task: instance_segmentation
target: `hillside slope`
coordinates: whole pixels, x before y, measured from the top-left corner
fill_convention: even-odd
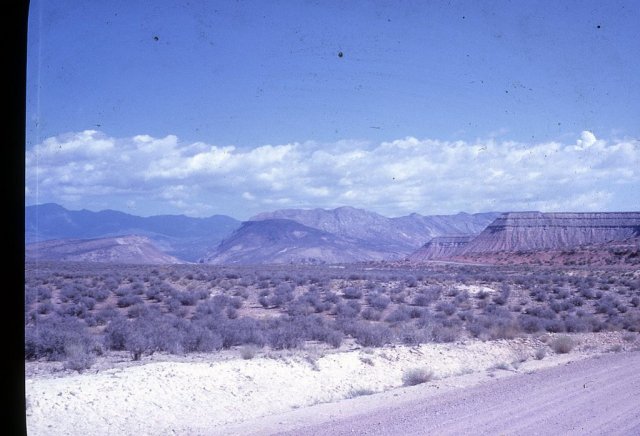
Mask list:
[[[120,237],[74,240],[53,240],[28,244],[25,249],[26,260],[47,260],[89,262],[121,263],[130,264],[168,264],[181,263],[178,259],[159,250],[149,238],[129,235]]]
[[[343,237],[317,229],[305,226],[292,220],[272,219],[245,222],[233,235],[224,241],[203,260],[204,263],[223,264],[232,264],[307,263],[311,264],[336,263],[384,259],[389,253],[372,247],[368,247],[358,240]]]

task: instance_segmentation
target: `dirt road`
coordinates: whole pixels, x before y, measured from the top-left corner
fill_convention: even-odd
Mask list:
[[[572,435],[640,435],[640,351],[605,355],[527,374],[521,374],[487,382],[472,387],[457,389],[408,403],[390,404],[379,409],[343,418],[300,427],[279,433],[274,429],[265,433],[288,435],[429,435],[465,435],[469,434],[516,435]]]

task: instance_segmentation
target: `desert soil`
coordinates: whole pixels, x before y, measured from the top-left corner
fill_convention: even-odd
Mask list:
[[[570,354],[556,354],[546,345],[553,337],[490,341],[470,341],[458,343],[343,350],[335,352],[320,349],[288,352],[259,352],[253,359],[242,359],[237,355],[169,356],[155,355],[133,364],[122,355],[122,362],[101,361],[82,374],[55,370],[55,363],[29,362],[26,366],[27,427],[30,435],[131,435],[184,434],[193,435],[232,434],[268,434],[290,431],[296,434],[336,434],[345,433],[382,434],[423,433],[430,428],[437,433],[464,433],[465,429],[494,433],[503,428],[517,433],[539,428],[541,418],[552,428],[583,433],[576,425],[586,423],[598,433],[609,425],[630,425],[637,430],[640,399],[639,373],[640,357],[638,339],[611,332],[607,333],[573,335],[578,345]],[[434,380],[418,386],[403,387],[402,375],[413,368],[426,368],[433,372]],[[546,350],[546,355],[541,361],[534,357],[540,348]],[[538,371],[555,366],[558,374]]]
[[[289,426],[287,431],[278,431],[278,424],[272,423],[271,429],[263,428],[261,434],[299,435],[425,435],[429,434],[452,435],[640,435],[640,351],[596,357],[536,372],[530,372],[465,388],[455,389],[445,393],[386,406],[350,417],[334,418],[308,426],[301,425],[302,417],[297,417],[297,425]],[[433,385],[418,388],[422,390],[433,389]]]

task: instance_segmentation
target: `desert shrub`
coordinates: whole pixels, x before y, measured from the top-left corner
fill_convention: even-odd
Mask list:
[[[621,327],[631,332],[640,332],[640,314],[636,313],[627,313],[622,319]]]
[[[389,297],[383,294],[371,294],[367,297],[367,301],[371,307],[379,310],[383,310],[389,305],[391,301]]]
[[[257,348],[254,346],[243,346],[240,350],[240,355],[242,359],[247,360],[253,359],[255,356],[257,352]]]
[[[448,302],[442,302],[437,305],[436,306],[436,310],[440,311],[444,313],[449,316],[453,315],[456,312],[457,308],[455,304]]]
[[[271,303],[271,301],[269,297],[267,296],[261,296],[258,298],[258,302],[263,306],[261,307],[265,308],[265,309],[270,307]]]
[[[595,309],[596,313],[602,313],[610,315],[614,315],[618,313],[617,306],[618,308],[619,301],[613,297],[608,295],[604,295],[597,301],[595,305]]]
[[[129,307],[127,311],[127,317],[132,318],[137,318],[144,315],[148,310],[148,306],[147,305],[143,303],[139,303]]]
[[[554,320],[545,320],[543,321],[544,325],[544,327],[547,332],[556,333],[564,332],[565,330],[565,325],[563,321],[556,319],[552,319]]]
[[[588,332],[592,330],[592,325],[590,317],[581,317],[574,315],[568,315],[564,320],[564,324],[566,331],[571,333],[584,332]]]
[[[415,295],[413,299],[412,300],[411,304],[418,306],[425,307],[432,303],[433,300],[428,296],[422,293]]]
[[[252,318],[245,317],[223,321],[212,319],[208,320],[209,326],[216,330],[221,334],[224,348],[228,348],[246,344],[253,344],[262,347],[268,342],[271,345],[274,338],[269,336],[269,333],[272,328],[279,328],[283,323],[278,319],[274,320],[270,320],[265,329],[261,322]],[[283,342],[289,339],[285,337]],[[291,332],[287,331],[284,335]]]
[[[569,299],[569,303],[573,305],[574,307],[578,307],[583,306],[584,302],[584,300],[582,297],[578,296],[575,296]]]
[[[182,351],[181,344],[182,340],[179,329],[172,323],[173,318],[168,315],[162,315],[158,313],[152,313],[129,322],[131,327],[126,338],[125,345],[125,349],[131,353],[133,360],[139,360],[143,354],[152,354],[157,351],[163,351],[175,354]]]
[[[407,295],[405,292],[392,292],[391,299],[392,302],[396,303],[401,304],[405,303]]]
[[[459,304],[458,305],[466,303],[469,301],[469,294],[466,290],[461,292],[460,292],[455,296],[454,300],[455,304]]]
[[[474,321],[475,317],[474,312],[471,310],[462,310],[457,313],[457,315],[461,321],[465,321],[470,322]]]
[[[343,302],[339,303],[336,307],[336,313],[337,317],[342,318],[353,319],[357,317],[360,312],[361,308],[360,304],[357,301],[353,300],[345,303]]]
[[[327,291],[329,292],[326,292],[324,298],[325,302],[336,304],[340,301],[340,300],[339,296],[335,293],[331,291]]]
[[[347,394],[347,398],[355,398],[361,396],[366,396],[375,394],[375,391],[372,390],[367,388],[354,388]]]
[[[548,300],[548,297],[546,289],[542,288],[536,288],[530,291],[530,295],[535,301],[539,302],[543,302]]]
[[[595,293],[591,288],[586,287],[580,289],[580,295],[586,299],[594,299],[596,294]]]
[[[385,318],[385,321],[391,323],[397,323],[406,321],[411,318],[409,309],[405,305],[400,305]]]
[[[391,330],[386,326],[379,324],[375,324],[364,322],[360,322],[358,323],[354,323],[350,333],[358,344],[367,347],[379,347],[391,342],[393,336]]]
[[[472,321],[467,323],[466,326],[467,331],[474,337],[483,339],[489,337],[489,330],[492,326],[492,323],[485,317],[480,317],[482,318],[477,318]]]
[[[476,298],[480,300],[486,300],[490,295],[490,293],[484,289],[477,293],[476,294]]]
[[[97,325],[97,321],[95,317],[92,313],[87,313],[83,319],[85,323],[88,327],[94,327]]]
[[[84,305],[71,302],[65,304],[59,305],[56,309],[57,314],[63,317],[73,317],[80,318],[84,317],[87,312],[87,308]]]
[[[119,351],[125,350],[127,336],[130,329],[128,321],[123,317],[119,315],[111,317],[111,318],[104,332],[105,346],[109,349]]]
[[[175,314],[179,313],[179,312],[183,307],[182,303],[179,298],[175,297],[170,297],[165,301],[168,311]],[[120,306],[120,301],[118,301],[118,305]]]
[[[408,307],[407,310],[408,308],[409,315],[411,319],[415,319],[421,317],[422,314],[424,310],[428,310],[429,309],[418,307]]]
[[[336,330],[336,326],[332,323],[326,322],[324,318],[318,315],[312,315],[308,316],[293,317],[291,320],[298,330],[301,336],[305,340],[313,340],[328,343],[334,347],[338,347],[342,343],[343,335],[340,331]]]
[[[381,317],[381,312],[369,307],[370,308],[365,308],[361,313],[361,317],[366,320],[373,321],[379,321]]]
[[[121,286],[123,287],[119,287],[112,292],[116,295],[116,296],[121,297],[126,295],[133,294],[132,290],[130,286]]]
[[[407,370],[403,373],[402,380],[404,386],[414,386],[420,384],[425,383],[433,379],[433,372],[425,368],[415,368]]]
[[[26,287],[25,289],[24,300],[25,306],[28,306],[37,301],[37,292],[35,288],[30,287]]]
[[[531,315],[525,314],[520,314],[518,321],[521,329],[527,333],[536,333],[540,331],[544,328],[543,321],[539,318]]]
[[[69,284],[64,286],[60,291],[60,297],[62,302],[74,301],[80,298],[81,294],[81,288],[77,285]]]
[[[157,301],[159,302],[163,300],[163,296],[158,287],[152,286],[150,287],[149,287],[145,290],[145,294],[148,299]]]
[[[238,318],[239,315],[237,309],[236,309],[233,307],[227,307],[226,312],[226,314],[227,318],[231,319],[235,319]]]
[[[359,299],[362,297],[363,293],[361,289],[351,286],[347,287],[343,290],[343,298],[348,299]]]
[[[92,310],[94,307],[96,303],[96,301],[93,297],[89,296],[82,296],[81,298],[80,296],[79,304],[81,304],[85,306],[88,310]]]
[[[397,339],[401,341],[403,344],[412,345],[428,342],[429,338],[426,331],[423,329],[416,328],[410,324],[404,324],[397,330],[396,335]]]
[[[289,304],[287,309],[287,313],[291,316],[307,315],[316,312],[316,310],[312,304],[311,304],[307,298],[300,297]]]
[[[25,359],[32,360],[43,358],[54,361],[58,361],[63,360],[68,357],[74,357],[67,354],[72,352],[74,347],[80,347],[84,350],[90,350],[94,343],[94,339],[83,323],[75,318],[71,317],[59,317],[55,315],[50,315],[49,317],[37,319],[35,325],[30,325],[25,327]]]
[[[506,304],[507,303],[511,293],[511,289],[509,285],[505,283],[503,283],[500,288],[499,294],[493,298],[493,302],[496,304],[501,306]]]
[[[117,301],[117,306],[123,308],[128,307],[133,305],[138,304],[143,302],[142,298],[138,295],[132,294],[127,294],[120,296]]]
[[[220,334],[211,330],[204,322],[190,322],[185,330],[185,334],[183,335],[182,344],[184,351],[189,352],[209,352],[221,349],[223,346],[223,340]]]
[[[139,295],[143,294],[145,289],[145,286],[143,282],[138,280],[136,280],[132,283],[131,287],[132,293]]]
[[[630,303],[635,307],[640,307],[640,297],[634,296],[636,297],[631,298]]]
[[[181,292],[177,297],[177,299],[180,303],[181,305],[186,306],[194,306],[198,300],[198,296],[195,292],[189,291],[184,291],[186,292]]]
[[[85,345],[78,343],[72,343],[65,346],[65,353],[66,359],[64,363],[64,368],[81,372],[91,367],[95,361],[95,357]]]
[[[303,342],[303,338],[295,324],[289,320],[278,319],[271,325],[267,333],[267,342],[273,349],[291,349],[300,347]]]
[[[37,304],[36,309],[37,313],[43,315],[50,313],[54,310],[54,306],[50,300],[48,300]]]
[[[37,300],[41,302],[41,301],[48,300],[52,297],[52,292],[50,288],[43,286],[39,286],[36,288],[37,296]]]
[[[554,339],[550,344],[550,346],[556,353],[561,354],[569,353],[575,346],[575,341],[571,337],[564,335],[566,336],[560,336]]]
[[[541,347],[537,349],[534,356],[536,360],[542,360],[546,355],[547,351],[545,347]]]
[[[240,309],[243,305],[243,299],[239,297],[235,296],[233,297],[231,297],[228,301],[228,305],[235,309]]]
[[[548,307],[537,306],[539,307],[530,307],[526,309],[526,313],[531,316],[546,319],[555,319],[557,316],[555,312]]]

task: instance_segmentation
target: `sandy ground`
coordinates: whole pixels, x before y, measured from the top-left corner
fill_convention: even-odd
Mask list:
[[[447,435],[604,435],[640,435],[640,351],[599,356],[533,372],[527,372],[493,381],[438,393],[438,382],[414,387],[418,397],[401,401],[389,402],[383,406],[355,413],[350,416],[346,413],[338,418],[339,414],[324,414],[324,422],[317,419],[312,425],[304,421],[302,414],[296,417],[279,416],[279,423],[262,424],[262,434],[297,435],[424,435],[428,434]],[[308,417],[316,416],[310,408],[305,411]]]
[[[375,349],[359,349],[329,353],[316,348],[307,351],[260,353],[247,361],[236,355],[223,358],[217,355],[192,357],[156,356],[140,364],[97,364],[95,368],[82,374],[39,372],[37,363],[26,365],[27,426],[30,435],[128,435],[187,434],[192,435],[266,433],[287,429],[277,426],[280,414],[301,413],[306,424],[311,422],[302,413],[313,405],[346,408],[355,411],[409,397],[421,391],[414,388],[402,388],[402,376],[408,369],[428,368],[441,386],[434,390],[464,387],[518,372],[531,371],[582,359],[601,353],[638,348],[638,339],[616,333],[574,335],[579,344],[570,354],[555,355],[541,339],[525,338],[488,342],[472,341],[449,344],[428,344],[416,347],[400,346]],[[548,351],[542,361],[533,357],[541,347]],[[313,415],[319,418],[323,414],[317,411]]]

